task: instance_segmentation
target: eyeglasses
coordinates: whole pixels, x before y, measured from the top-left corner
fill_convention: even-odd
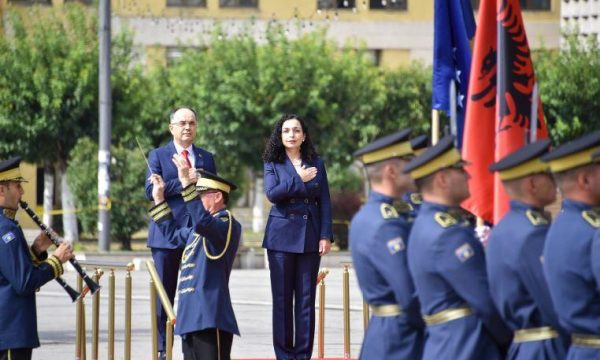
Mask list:
[[[196,121],[181,121],[177,122],[172,122],[169,124],[177,126],[182,128],[186,126],[186,125],[190,127],[196,127],[197,124]]]

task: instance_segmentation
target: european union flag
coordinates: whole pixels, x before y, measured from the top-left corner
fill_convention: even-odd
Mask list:
[[[432,108],[450,113],[450,80],[456,80],[457,137],[458,147],[462,148],[462,142],[471,59],[471,52],[469,41],[475,34],[475,22],[470,0],[435,0],[433,77],[432,82]]]

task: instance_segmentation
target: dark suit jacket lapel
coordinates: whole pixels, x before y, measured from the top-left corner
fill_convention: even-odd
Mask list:
[[[201,149],[192,144],[192,146],[195,158],[195,168],[200,169],[200,168],[204,168],[204,164],[203,155],[201,152]]]
[[[170,141],[168,145],[167,146],[169,150],[171,156],[175,154],[177,154],[177,150],[175,146],[173,141]]]
[[[286,158],[283,164],[279,164],[288,174],[291,178],[292,177],[297,174],[295,169],[294,168],[294,167],[290,160],[286,157]]]

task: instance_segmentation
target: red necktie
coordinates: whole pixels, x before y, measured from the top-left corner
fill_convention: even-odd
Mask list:
[[[184,149],[182,152],[182,154],[187,163],[190,168],[192,167],[192,165],[189,159],[188,154],[189,154],[188,150]]]

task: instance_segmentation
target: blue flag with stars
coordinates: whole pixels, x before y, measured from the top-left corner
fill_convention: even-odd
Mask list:
[[[432,108],[450,113],[450,81],[454,79],[456,86],[457,117],[456,121],[457,133],[457,145],[461,149],[464,123],[471,59],[471,51],[469,41],[475,34],[475,22],[470,0],[435,0],[434,16],[434,47],[432,89]]]

